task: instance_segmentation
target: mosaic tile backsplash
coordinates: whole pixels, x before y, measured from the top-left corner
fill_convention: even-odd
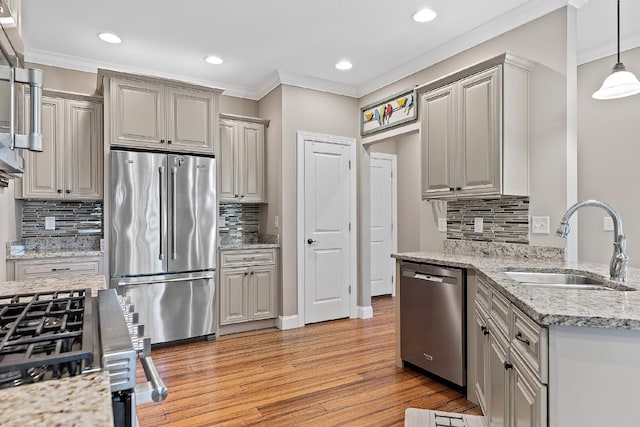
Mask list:
[[[26,200],[22,207],[22,238],[63,237],[97,236],[102,237],[103,233],[103,214],[102,203],[93,201],[84,202],[40,201]],[[45,217],[55,217],[55,230],[45,230]]]
[[[248,243],[259,243],[259,205],[255,204],[246,204],[220,203],[219,208],[220,219],[224,219],[224,225],[222,225],[222,220],[219,224],[220,244],[225,245],[229,244]]]
[[[503,197],[499,199],[473,200],[460,200],[447,202],[447,239],[527,244],[529,243],[529,197]],[[483,218],[483,233],[474,233],[474,220],[477,216]]]

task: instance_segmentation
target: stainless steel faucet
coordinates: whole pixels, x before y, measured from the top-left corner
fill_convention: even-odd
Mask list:
[[[626,238],[622,231],[622,221],[620,215],[607,203],[597,200],[588,200],[577,203],[568,209],[564,215],[559,226],[556,231],[556,235],[562,237],[566,237],[570,231],[569,221],[572,215],[580,208],[584,206],[596,206],[605,210],[611,217],[613,221],[614,231],[614,251],[610,263],[610,276],[612,280],[616,280],[622,282],[626,282],[627,276],[627,271],[628,257],[626,254]]]

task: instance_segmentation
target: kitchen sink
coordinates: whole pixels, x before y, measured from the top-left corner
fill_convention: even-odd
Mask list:
[[[568,289],[593,290],[616,290],[627,291],[635,289],[623,285],[604,283],[606,281],[578,274],[568,273],[539,272],[537,271],[509,271],[504,273],[510,278],[522,285]]]

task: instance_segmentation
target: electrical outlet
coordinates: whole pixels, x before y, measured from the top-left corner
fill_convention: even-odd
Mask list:
[[[614,227],[613,220],[610,216],[605,216],[607,217],[603,217],[604,229],[604,231],[614,231]]]
[[[219,227],[225,227],[226,225],[226,218],[224,216],[220,216],[219,219]]]
[[[549,226],[550,218],[547,216],[532,216],[531,226],[531,230],[533,234],[549,234]]]
[[[478,233],[482,233],[483,231],[483,218],[481,217],[475,217],[474,220],[474,232]]]
[[[441,232],[446,232],[447,230],[447,219],[445,218],[438,218],[438,231]]]
[[[56,219],[53,215],[52,217],[45,217],[45,230],[55,230],[55,225]]]
[[[279,227],[279,216],[276,215],[274,218],[274,223],[275,229],[278,229]]]

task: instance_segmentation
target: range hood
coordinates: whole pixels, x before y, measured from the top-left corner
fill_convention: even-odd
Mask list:
[[[42,93],[43,75],[42,70],[21,68],[23,55],[19,52],[23,44],[16,23],[18,14],[11,14],[11,10],[7,5],[5,0],[0,0],[0,85],[0,150],[0,179],[10,179],[24,172],[23,165],[24,163],[21,150],[43,151],[43,144],[41,126]],[[29,128],[23,130],[21,116],[24,91],[27,85],[30,93],[28,110],[29,118]]]

